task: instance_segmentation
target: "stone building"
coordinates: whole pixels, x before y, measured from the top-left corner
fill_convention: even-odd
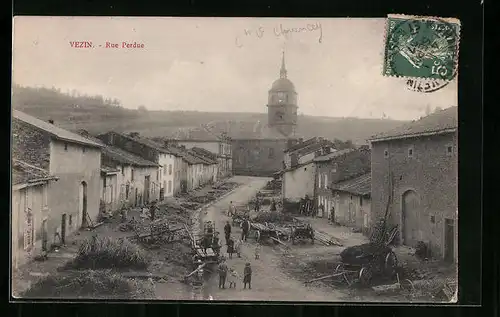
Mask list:
[[[315,207],[324,206],[324,213],[318,208],[318,217],[330,218],[331,207],[334,206],[336,215],[333,217],[338,223],[347,224],[348,220],[344,223],[335,217],[341,214],[349,214],[344,210],[340,210],[344,207],[343,202],[337,194],[339,191],[333,194],[332,189],[339,185],[343,182],[347,182],[346,186],[353,180],[370,172],[370,162],[371,156],[369,148],[365,147],[361,147],[356,149],[345,149],[331,152],[325,155],[319,156],[314,159],[316,167],[314,193]]]
[[[42,234],[49,244],[56,243],[64,243],[67,236],[82,227],[86,227],[97,222],[98,218],[101,187],[101,145],[76,134],[63,129],[50,122],[43,121],[13,109],[12,132],[12,158],[21,161],[39,171],[44,170],[46,174],[58,179],[47,187],[45,198],[42,194],[42,209],[33,206],[40,206],[40,195],[37,196],[33,188],[26,192],[25,197],[12,197],[12,209],[32,209],[31,220],[35,229],[35,241],[39,241]],[[37,231],[36,227],[44,230]]]
[[[450,107],[402,126],[386,133],[374,136],[370,141],[372,148],[371,168],[372,178],[372,214],[377,220],[383,217],[389,197],[389,223],[399,226],[400,240],[404,244],[414,248],[420,240],[427,243],[435,256],[451,261],[457,261],[458,175],[457,143],[458,133],[457,107]]]

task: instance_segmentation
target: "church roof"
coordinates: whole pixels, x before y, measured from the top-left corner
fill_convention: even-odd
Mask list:
[[[280,78],[273,82],[272,87],[270,91],[278,91],[291,92],[295,92],[295,87],[293,83],[287,78]]]

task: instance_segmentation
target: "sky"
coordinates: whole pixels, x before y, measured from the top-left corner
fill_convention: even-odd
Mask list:
[[[233,112],[266,112],[268,91],[279,76],[282,52],[285,52],[288,77],[295,85],[298,95],[299,113],[317,116],[379,118],[385,115],[393,119],[410,120],[422,116],[427,108],[457,106],[457,79],[440,90],[430,93],[413,92],[407,88],[405,79],[382,76],[385,19],[337,18],[319,19],[235,18],[202,18],[60,17],[15,17],[13,35],[13,83],[26,86],[59,88],[63,91],[77,90],[82,93],[120,99],[124,107],[135,108],[142,105],[151,110],[187,110]],[[91,41],[93,48],[73,48],[71,42]],[[121,48],[122,42],[143,44],[144,48]],[[299,33],[285,32],[293,28],[304,28],[308,30]],[[106,43],[119,44],[120,48],[106,48]]]

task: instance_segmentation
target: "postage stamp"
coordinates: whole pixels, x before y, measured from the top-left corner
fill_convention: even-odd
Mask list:
[[[445,19],[432,17],[426,17],[395,15],[389,15],[387,21],[387,29],[385,41],[385,50],[383,74],[387,76],[424,78],[433,79],[439,79],[448,81],[454,78],[456,74],[458,66],[459,43],[460,39],[460,24],[459,20],[449,18]]]

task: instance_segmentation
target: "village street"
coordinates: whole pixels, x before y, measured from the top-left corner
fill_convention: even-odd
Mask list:
[[[337,301],[346,294],[326,289],[307,287],[302,283],[284,274],[279,267],[283,250],[278,247],[262,246],[260,259],[256,260],[254,254],[256,243],[251,238],[243,245],[241,258],[234,257],[227,260],[228,266],[234,268],[240,276],[235,289],[229,289],[227,284],[225,289],[218,289],[218,276],[216,272],[211,274],[199,294],[194,294],[191,299],[210,300],[258,300],[263,301],[267,300],[282,301]],[[215,203],[204,211],[202,211],[203,221],[213,221],[223,240],[223,228],[228,218],[227,213],[230,200],[236,205],[244,204],[250,199],[263,187],[269,179],[264,178],[237,176],[231,180],[243,184],[230,194]],[[252,279],[252,289],[243,289],[242,279],[245,262],[250,262],[253,270]],[[168,290],[168,284],[157,285],[158,298],[162,298],[161,289]],[[236,238],[242,233],[240,228],[232,227],[232,236]],[[222,246],[222,253],[226,254],[226,247]],[[172,290],[167,291],[171,294]]]

